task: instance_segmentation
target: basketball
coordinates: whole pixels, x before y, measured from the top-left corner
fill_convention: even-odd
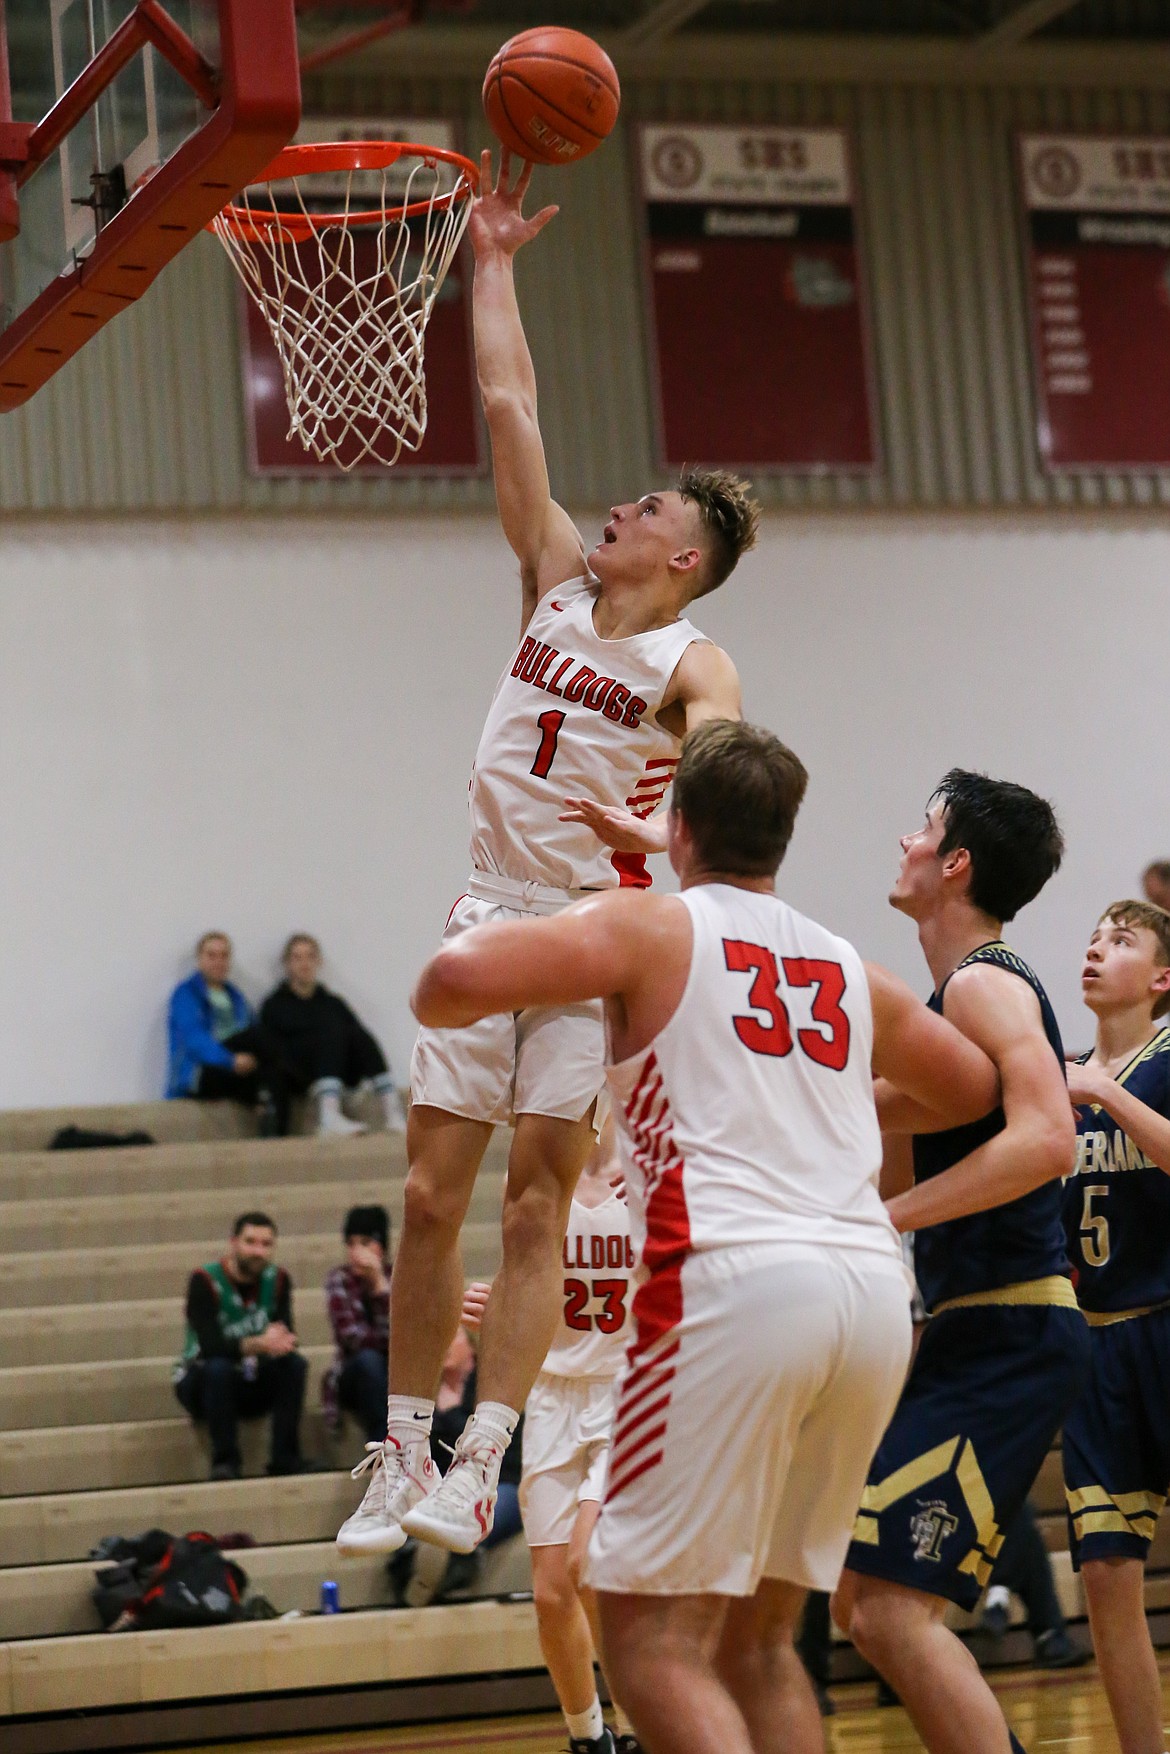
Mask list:
[[[549,165],[570,164],[595,150],[611,132],[620,108],[620,88],[617,73],[607,54],[587,36],[572,29],[551,26],[527,29],[508,40],[492,59],[484,84],[483,101],[488,123],[503,146],[528,161]]]

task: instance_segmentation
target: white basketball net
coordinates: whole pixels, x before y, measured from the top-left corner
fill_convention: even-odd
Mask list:
[[[325,224],[302,177],[291,177],[278,185],[284,224],[267,188],[246,190],[213,224],[244,285],[266,321],[279,356],[291,418],[289,433],[318,458],[348,470],[369,459],[391,467],[404,450],[417,452],[428,427],[423,334],[470,215],[470,190],[462,175],[441,161],[418,157],[383,170],[342,173],[343,191],[329,193],[330,224]],[[351,214],[373,211],[373,224],[346,224]],[[408,220],[396,210],[422,203],[421,210]]]

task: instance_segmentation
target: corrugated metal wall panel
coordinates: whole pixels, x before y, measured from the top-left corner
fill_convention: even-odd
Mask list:
[[[871,476],[832,474],[760,478],[761,497],[773,506],[814,509],[881,507],[1164,507],[1170,504],[1170,474],[1044,476],[1036,457],[1013,150],[1014,131],[1035,128],[1170,132],[1170,94],[1158,92],[888,82],[870,86],[689,79],[635,81],[626,90],[623,128],[610,146],[566,177],[538,172],[533,197],[566,203],[537,250],[520,258],[518,281],[541,388],[541,412],[554,491],[574,504],[602,504],[637,491],[653,477],[652,405],[630,128],[640,119],[846,126],[853,131],[870,301],[882,468]],[[15,511],[451,511],[489,508],[493,497],[487,480],[253,479],[246,466],[235,281],[214,239],[198,239],[140,303],[109,327],[24,410],[0,420],[0,508]],[[469,151],[486,142],[476,88],[464,78],[381,79],[368,74],[322,80],[308,95],[307,110],[351,115],[444,114],[461,118]]]

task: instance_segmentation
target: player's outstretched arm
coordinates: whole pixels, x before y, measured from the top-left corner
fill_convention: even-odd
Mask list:
[[[1000,1132],[957,1164],[888,1202],[888,1211],[898,1230],[905,1232],[999,1206],[1069,1172],[1075,1159],[1075,1129],[1063,1073],[1046,1037],[1036,994],[1019,978],[993,966],[976,965],[957,974],[946,987],[945,1014],[967,1038],[983,1048],[999,1070],[1005,1125]]]
[[[568,515],[552,498],[538,421],[536,379],[516,300],[512,263],[517,250],[533,239],[558,210],[551,206],[526,219],[521,210],[533,167],[528,163],[513,182],[509,154],[502,153],[499,175],[493,183],[490,151],[481,160],[481,194],[474,200],[468,229],[475,256],[473,319],[477,368],[481,397],[491,439],[497,503],[504,533],[520,562],[525,625],[539,597],[559,583],[586,573],[584,543]]]
[[[552,917],[477,927],[439,949],[424,968],[412,994],[411,1006],[420,1023],[434,1027],[462,1027],[486,1016],[533,1006],[560,1006],[621,993],[642,974],[653,951],[655,917],[666,898],[652,898],[618,890],[587,899]]]
[[[706,720],[715,718],[742,719],[741,684],[734,664],[726,652],[706,641],[695,641],[683,654],[672,678],[659,717],[680,736]],[[648,854],[665,851],[667,843],[665,811],[647,819],[621,807],[601,805],[592,800],[567,798],[560,820],[581,823],[590,828],[603,843],[620,852]]]
[[[1136,1097],[1104,1072],[1094,1067],[1071,1064],[1067,1067],[1069,1097],[1074,1107],[1092,1104],[1102,1107],[1153,1163],[1165,1173],[1170,1174],[1170,1117]]]
[[[904,982],[879,965],[866,964],[874,1022],[873,1065],[891,1100],[896,1096],[930,1119],[932,1131],[977,1120],[996,1106],[1000,1098],[1000,1078],[989,1056],[942,1017],[929,1010]]]

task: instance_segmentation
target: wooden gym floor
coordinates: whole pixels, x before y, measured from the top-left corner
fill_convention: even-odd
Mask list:
[[[541,1715],[432,1724],[390,1731],[368,1731],[216,1744],[169,1750],[169,1754],[478,1754],[553,1754],[567,1745],[563,1725],[557,1716]],[[1029,1753],[1118,1754],[1102,1687],[1093,1668],[1069,1673],[1014,1671],[992,1680],[1013,1728]],[[872,1685],[860,1683],[833,1688],[838,1713],[826,1722],[828,1754],[912,1754],[922,1746],[901,1709],[876,1709]],[[1170,1720],[1170,1656],[1160,1658],[1168,1724]]]

